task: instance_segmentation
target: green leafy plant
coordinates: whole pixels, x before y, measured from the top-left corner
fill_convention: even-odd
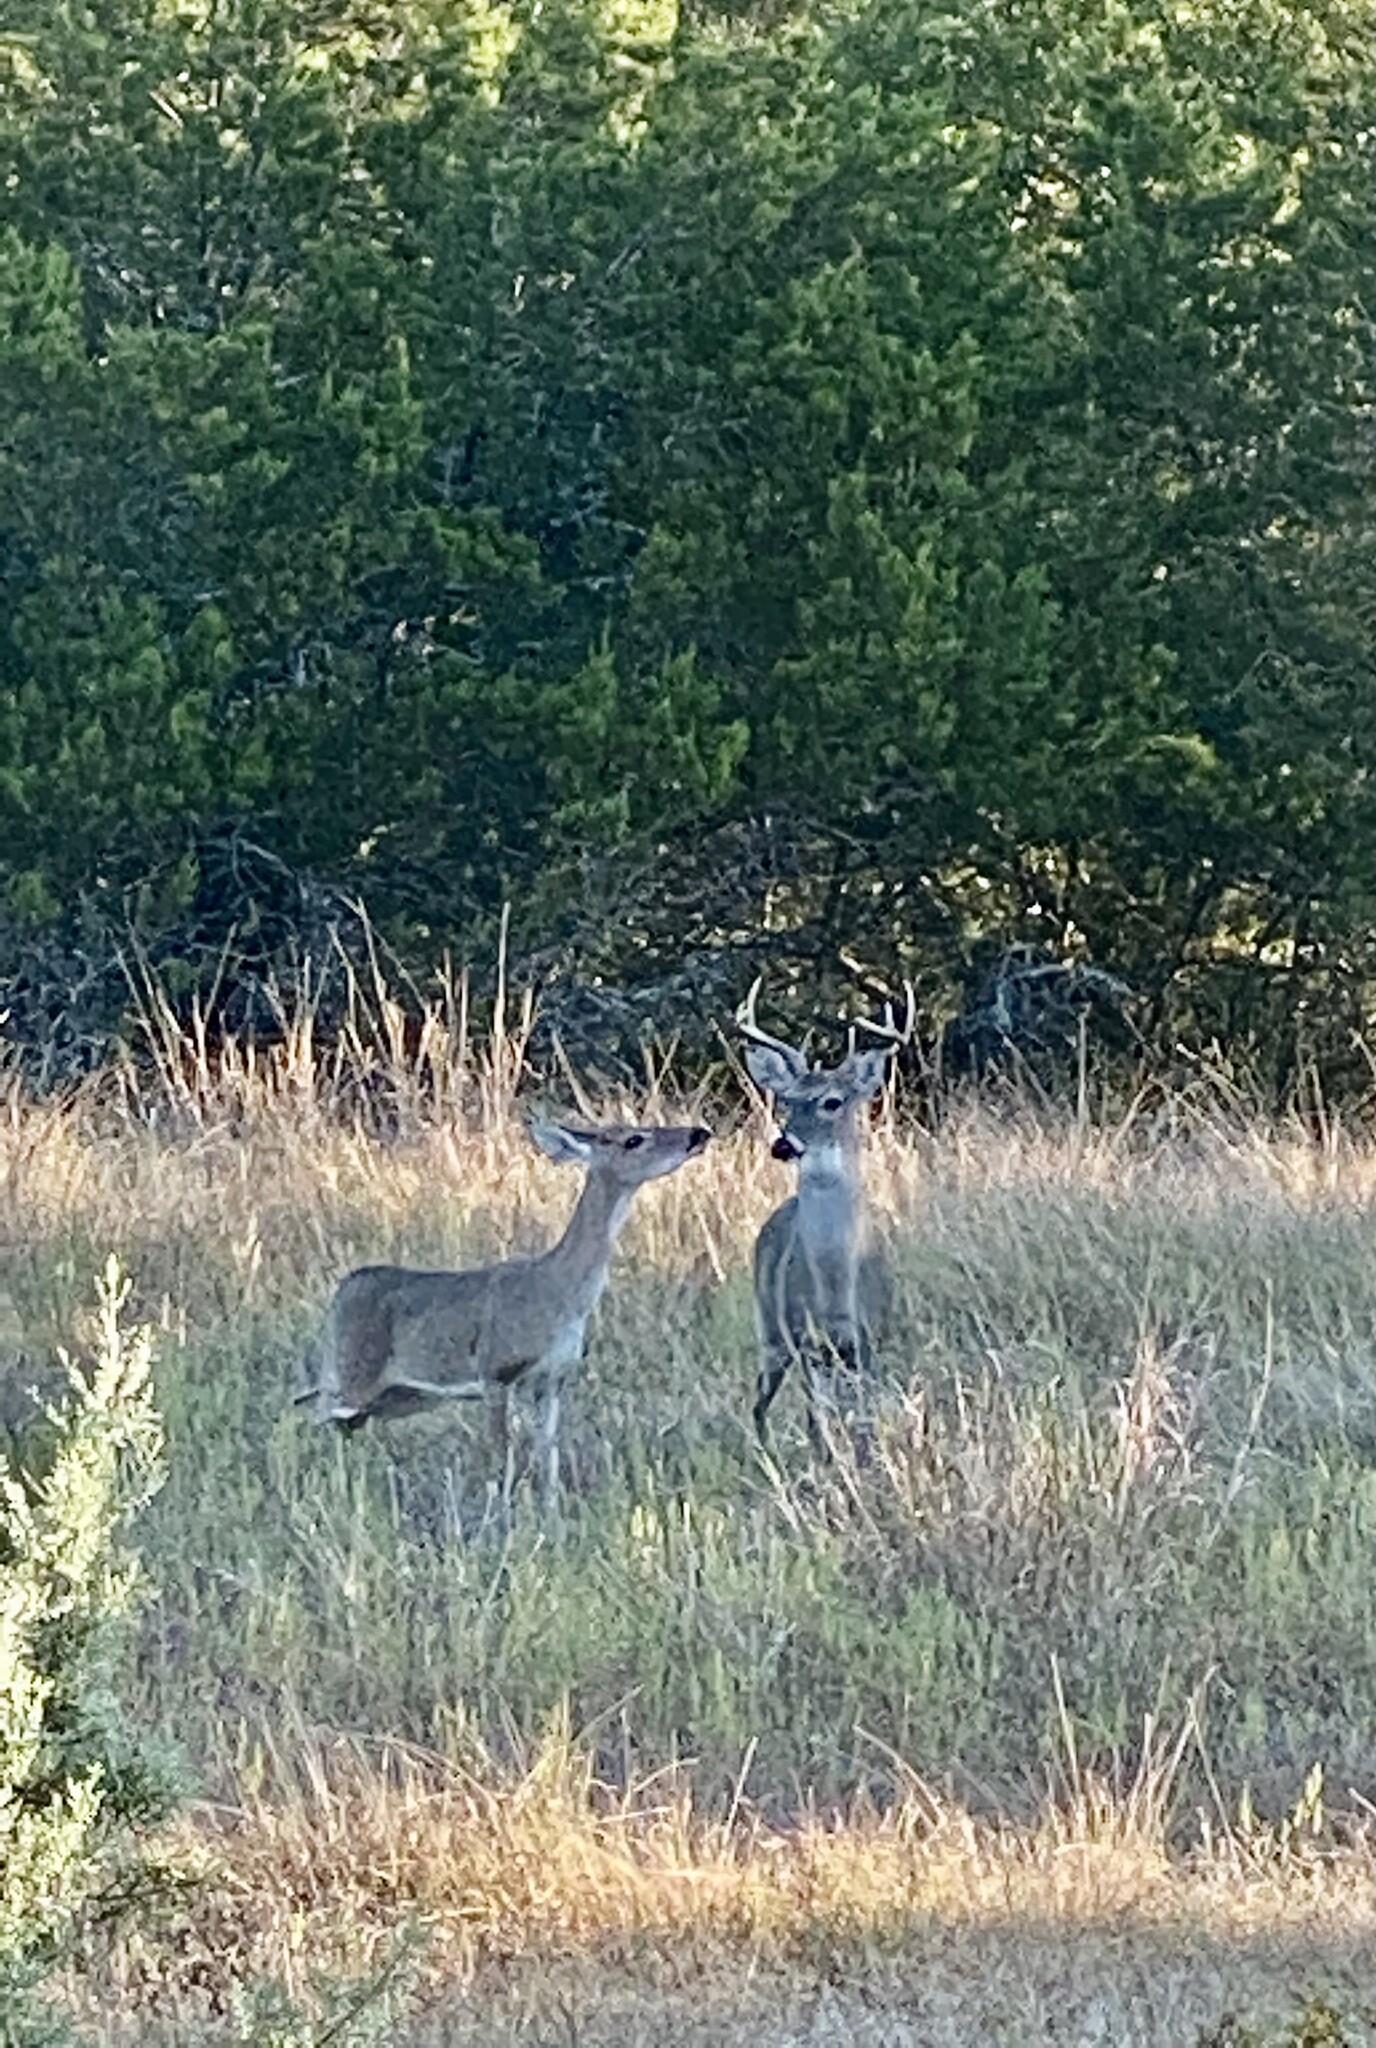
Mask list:
[[[47,1444],[31,1432],[34,1466],[6,1470],[0,1485],[0,2039],[6,2048],[43,2039],[51,2029],[31,1996],[47,1972],[69,1954],[82,1911],[130,1889],[133,1829],[164,1814],[171,1800],[171,1772],[126,1723],[114,1686],[119,1654],[142,1589],[140,1565],[126,1544],[127,1532],[162,1482],[162,1433],[151,1386],[152,1332],[122,1327],[130,1284],[112,1257],[99,1281],[96,1350],[88,1371],[64,1356],[71,1392],[47,1413]]]

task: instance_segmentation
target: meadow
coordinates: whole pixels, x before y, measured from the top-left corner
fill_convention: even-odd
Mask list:
[[[524,1494],[501,1514],[480,1426],[459,1412],[336,1436],[294,1408],[332,1285],[360,1260],[459,1264],[541,1244],[559,1231],[577,1187],[521,1136],[523,1108],[604,1109],[525,1076],[519,1024],[475,1050],[462,1014],[435,1011],[416,1042],[386,1001],[326,1055],[301,1018],[270,1053],[205,1045],[150,1016],[150,1057],[55,1103],[10,1094],[0,1137],[0,1354],[9,1422],[58,1345],[88,1340],[96,1274],[113,1251],[133,1281],[127,1317],[155,1326],[169,1478],[138,1532],[153,1591],[125,1686],[141,1724],[181,1754],[191,1798],[156,1850],[172,1874],[153,1911],[99,1933],[68,1997],[92,2041],[457,2044],[684,2042],[1293,2044],[1370,2038],[1376,2006],[1376,1144],[1332,1115],[1263,1121],[1218,1079],[1113,1105],[954,1098],[926,1124],[890,1099],[870,1136],[869,1182],[898,1266],[900,1313],[872,1459],[811,1457],[796,1387],[781,1394],[772,1456],[752,1441],[751,1236],[789,1181],[768,1155],[768,1117],[727,1063],[688,1106],[647,1085],[636,1115],[703,1117],[719,1135],[707,1155],[637,1198],[565,1426],[567,1489],[557,1517]]]

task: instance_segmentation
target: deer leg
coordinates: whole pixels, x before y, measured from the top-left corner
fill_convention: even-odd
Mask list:
[[[504,1384],[493,1383],[487,1393],[487,1415],[489,1439],[497,1478],[494,1483],[499,1489],[503,1508],[509,1508],[514,1484],[514,1464],[510,1440],[509,1419],[509,1390]]]
[[[560,1479],[558,1434],[561,1402],[561,1381],[551,1374],[543,1385],[538,1398],[536,1481],[542,1497],[547,1503],[557,1503]]]
[[[870,1367],[865,1336],[861,1328],[846,1321],[826,1333],[813,1328],[813,1342],[803,1357],[808,1397],[808,1430],[815,1452],[828,1460],[832,1454],[832,1427],[841,1422],[848,1426],[858,1464],[869,1464],[872,1450],[872,1421],[867,1383]]]
[[[444,1382],[429,1381],[413,1374],[395,1373],[387,1379],[370,1404],[374,1413],[386,1407],[394,1414],[414,1411],[439,1402],[477,1400],[486,1398],[488,1383],[480,1377],[462,1381]]]
[[[873,1363],[866,1331],[858,1325],[845,1329],[830,1348],[829,1376],[841,1398],[837,1405],[848,1423],[857,1464],[864,1467],[872,1462],[874,1423],[872,1393]]]
[[[766,1356],[757,1376],[756,1395],[752,1413],[757,1437],[762,1447],[768,1447],[768,1411],[785,1377],[789,1361],[788,1357],[771,1350]]]
[[[835,1410],[834,1392],[826,1362],[814,1353],[806,1352],[802,1359],[806,1401],[806,1428],[814,1454],[824,1462],[830,1462],[832,1451],[828,1423]]]

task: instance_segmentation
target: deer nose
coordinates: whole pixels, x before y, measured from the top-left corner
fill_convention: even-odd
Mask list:
[[[707,1128],[699,1126],[691,1129],[688,1140],[689,1155],[698,1153],[705,1148],[711,1139],[712,1133]]]
[[[803,1149],[785,1132],[781,1132],[771,1148],[771,1156],[778,1160],[793,1161],[803,1157]]]

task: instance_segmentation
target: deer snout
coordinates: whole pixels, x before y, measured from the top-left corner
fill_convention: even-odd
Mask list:
[[[795,1161],[802,1158],[804,1148],[799,1146],[785,1130],[779,1134],[771,1148],[771,1157],[784,1161]]]
[[[694,1156],[704,1150],[711,1140],[712,1134],[707,1128],[699,1126],[692,1128],[689,1134],[687,1147],[689,1156]]]

